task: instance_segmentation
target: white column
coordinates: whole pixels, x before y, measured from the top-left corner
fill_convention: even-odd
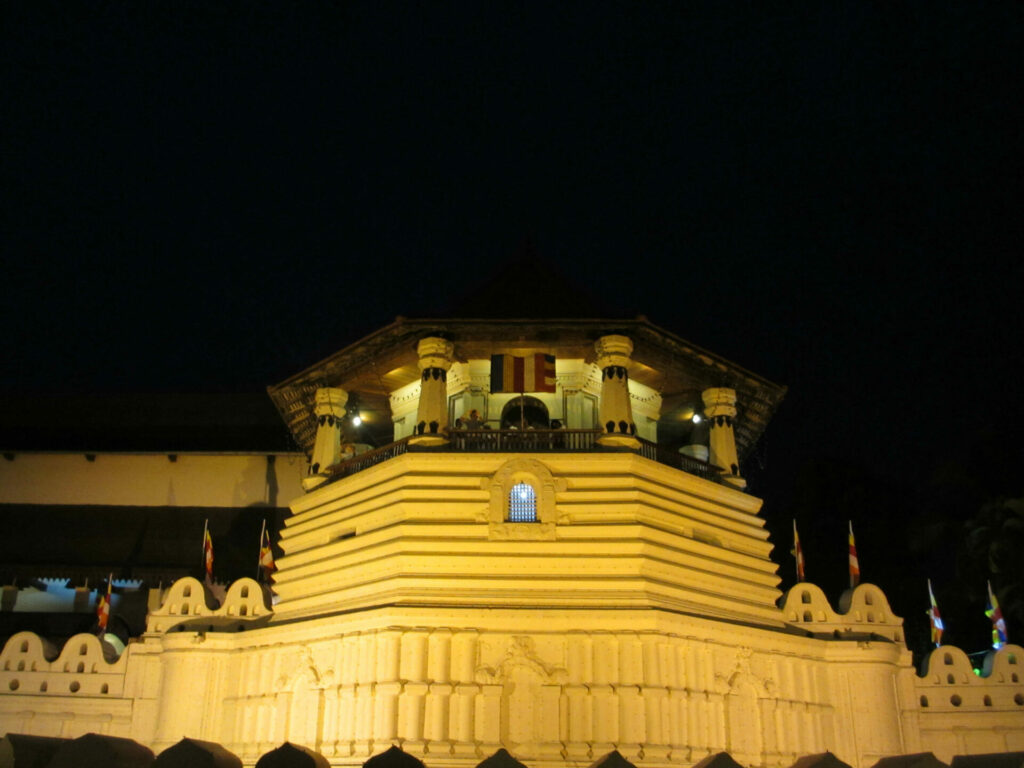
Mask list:
[[[627,337],[619,335],[608,335],[600,338],[595,342],[596,364],[602,371],[602,384],[599,411],[599,423],[602,433],[598,440],[601,445],[639,449],[640,444],[636,436],[636,427],[633,419],[628,384],[628,367],[633,349],[632,341]]]
[[[746,481],[740,476],[733,424],[737,411],[735,406],[736,398],[735,390],[728,388],[709,388],[702,393],[702,398],[705,405],[705,415],[708,419],[710,431],[709,441],[710,463],[723,469],[723,481],[732,486],[741,489],[746,487]]]
[[[342,460],[341,440],[342,430],[341,422],[344,416],[348,395],[345,390],[338,388],[321,388],[316,391],[314,412],[317,422],[317,432],[308,477],[303,480],[303,487],[308,491],[323,484],[328,478],[327,469]]]
[[[452,364],[453,344],[445,339],[436,337],[428,337],[419,341],[417,349],[419,356],[419,366],[421,370],[421,389],[416,422],[410,444],[427,445],[441,445],[448,442],[447,434],[448,422],[447,374]]]

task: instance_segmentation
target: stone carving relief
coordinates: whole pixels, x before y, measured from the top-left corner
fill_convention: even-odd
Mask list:
[[[737,647],[733,668],[727,674],[715,673],[715,691],[722,694],[734,694],[742,686],[752,687],[756,692],[758,698],[774,698],[776,694],[776,684],[769,678],[762,678],[752,673],[750,662],[753,652],[751,647]]]
[[[333,670],[327,670],[322,672],[315,659],[312,650],[309,646],[302,646],[299,650],[293,653],[286,653],[281,662],[280,673],[276,681],[276,686],[279,691],[291,690],[295,688],[297,683],[303,678],[310,683],[309,687],[319,688],[329,683],[333,676]]]
[[[567,672],[564,668],[545,663],[536,652],[533,638],[519,635],[512,638],[503,658],[497,665],[491,666],[482,664],[477,667],[475,681],[480,684],[505,684],[510,680],[512,671],[519,666],[533,670],[546,684],[556,683],[561,684],[567,680]]]
[[[562,686],[568,679],[567,671],[559,666],[546,663],[537,652],[532,637],[513,635],[502,659],[495,666],[479,665],[476,671],[476,681],[483,685],[501,685],[500,736],[502,743],[513,745],[517,753],[525,757],[536,758],[553,755],[561,749],[558,743],[559,717],[559,697]]]

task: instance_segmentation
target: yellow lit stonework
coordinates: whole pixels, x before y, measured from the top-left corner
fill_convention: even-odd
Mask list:
[[[502,431],[497,419],[513,395],[491,396],[487,389],[487,353],[514,354],[538,342],[504,329],[492,344],[478,327],[395,324],[366,342],[387,378],[374,377],[357,345],[271,391],[302,445],[321,445],[312,417],[320,382],[390,404],[396,443],[317,470],[320,483],[303,495],[296,477],[272,593],[250,578],[233,583],[219,604],[197,579],[182,579],[163,591],[142,637],[109,660],[94,636],[73,636],[62,649],[50,649],[33,633],[15,634],[0,653],[0,731],[72,737],[90,731],[134,738],[158,752],[185,737],[218,742],[250,764],[286,740],[315,749],[336,765],[357,765],[395,743],[433,768],[473,766],[502,747],[530,766],[586,764],[614,749],[638,766],[690,766],[723,749],[744,766],[789,766],[800,756],[828,750],[857,768],[869,768],[881,757],[930,750],[947,762],[954,754],[1024,750],[1024,647],[1009,645],[991,658],[988,677],[976,677],[962,651],[944,647],[932,653],[925,676],[916,675],[901,625],[878,586],[862,583],[833,608],[817,586],[800,583],[783,595],[758,499],[744,492],[738,466],[717,477],[705,464],[670,464],[654,450],[662,411],[728,416],[710,449],[736,466],[781,397],[782,390],[646,324],[565,328],[543,352],[557,354],[557,392],[535,395],[565,429]],[[510,488],[524,482],[535,492],[537,522],[512,522],[506,514]],[[454,433],[454,420],[475,409],[492,429]],[[428,371],[431,403],[418,403],[423,371]],[[597,421],[614,411],[617,431],[609,433]],[[604,368],[630,368],[609,384]],[[669,402],[665,394],[686,391],[691,399]],[[428,423],[417,447],[415,423]]]

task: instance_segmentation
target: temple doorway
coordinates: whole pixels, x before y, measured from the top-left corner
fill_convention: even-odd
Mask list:
[[[501,417],[501,429],[505,430],[512,429],[550,429],[549,411],[542,401],[534,397],[526,396],[520,396],[509,401],[502,410]]]

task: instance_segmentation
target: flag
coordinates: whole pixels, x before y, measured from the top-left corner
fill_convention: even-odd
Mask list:
[[[793,524],[793,541],[794,543],[792,553],[795,559],[796,566],[797,582],[801,582],[805,581],[805,566],[801,543],[798,536],[796,522],[794,517]]]
[[[276,568],[274,561],[271,545],[269,532],[264,521],[264,525],[261,537],[261,543],[259,555],[259,565],[263,572],[265,578],[268,579]]]
[[[214,557],[212,539],[207,525],[204,529],[204,539],[203,546],[204,564],[207,583],[212,583],[213,567]]]
[[[850,588],[857,586],[860,582],[860,574],[859,563],[855,543],[854,535],[852,529],[852,520],[849,523],[849,558]]]
[[[555,382],[555,356],[539,353],[524,357],[518,357],[510,355],[491,355],[491,374],[490,379],[491,393],[515,393],[538,392],[554,393],[556,389]]]
[[[939,609],[933,592],[931,583],[929,578],[928,583],[928,588],[930,603],[930,607],[928,612],[931,628],[931,639],[937,649],[941,644],[941,639],[944,629],[944,625],[940,615]]]
[[[990,582],[987,582],[988,596],[988,601],[985,613],[991,620],[993,627],[992,631],[993,647],[997,650],[1008,642],[1008,635],[1004,619],[996,597],[992,590]]]
[[[104,632],[108,624],[110,614],[111,600],[112,573],[108,576],[108,580],[106,592],[101,594],[97,603],[96,613],[97,613],[98,626],[100,633]]]

